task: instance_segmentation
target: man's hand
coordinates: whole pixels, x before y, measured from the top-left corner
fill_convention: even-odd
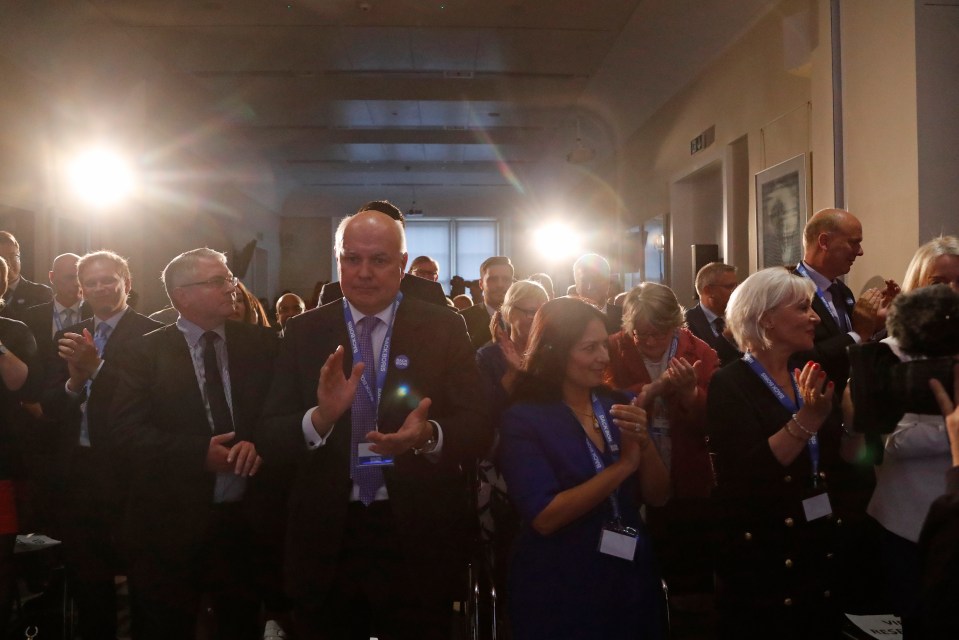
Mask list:
[[[882,322],[879,318],[879,312],[883,296],[883,292],[878,289],[872,288],[862,294],[856,301],[851,313],[852,330],[859,334],[863,341],[867,341],[878,331],[883,327]]]
[[[67,363],[70,376],[70,384],[71,390],[78,392],[100,365],[101,359],[97,353],[92,334],[85,328],[82,335],[70,332],[63,334],[58,343],[58,353]]]
[[[252,442],[246,441],[241,441],[231,446],[226,462],[233,465],[233,472],[237,475],[245,477],[255,475],[262,463],[262,458],[257,454],[255,446]]]
[[[317,389],[317,408],[312,415],[312,425],[320,437],[325,437],[342,414],[352,405],[364,368],[364,363],[360,362],[354,365],[350,377],[346,378],[342,373],[344,354],[342,344],[330,355],[321,369]]]
[[[432,427],[428,421],[428,412],[432,401],[428,398],[424,398],[412,412],[408,415],[403,424],[396,433],[384,433],[373,431],[366,434],[366,439],[374,445],[370,449],[381,455],[395,457],[408,451],[412,448],[420,448],[427,442],[432,434]]]
[[[233,470],[233,466],[230,460],[231,449],[223,444],[230,441],[235,437],[235,432],[231,432],[213,436],[210,440],[206,457],[206,470],[216,473],[226,473]]]

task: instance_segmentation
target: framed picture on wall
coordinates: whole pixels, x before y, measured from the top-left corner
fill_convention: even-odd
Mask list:
[[[758,268],[798,264],[802,257],[802,232],[807,219],[807,154],[801,154],[758,173],[755,178],[758,248]]]

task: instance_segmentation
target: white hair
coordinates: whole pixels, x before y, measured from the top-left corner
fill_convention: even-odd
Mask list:
[[[725,315],[726,322],[741,349],[750,351],[767,349],[772,346],[761,321],[766,313],[784,304],[791,304],[804,300],[810,300],[815,291],[815,285],[808,279],[794,274],[783,267],[774,267],[762,270],[748,277],[731,295]]]

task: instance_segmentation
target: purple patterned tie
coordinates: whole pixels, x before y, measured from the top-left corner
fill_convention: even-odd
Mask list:
[[[381,468],[377,466],[357,466],[357,444],[364,442],[367,433],[376,429],[377,419],[377,408],[369,396],[364,385],[359,383],[351,409],[352,430],[351,435],[351,464],[353,481],[359,488],[359,498],[367,507],[373,500],[377,489],[383,485],[383,477]],[[368,382],[375,399],[376,395],[376,361],[374,357],[371,336],[380,319],[374,316],[366,316],[357,323],[357,338],[360,354],[365,365],[363,376]]]

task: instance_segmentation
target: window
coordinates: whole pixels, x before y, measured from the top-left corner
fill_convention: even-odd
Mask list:
[[[478,279],[480,263],[487,258],[499,254],[498,224],[495,220],[477,219],[435,219],[407,220],[406,225],[407,246],[410,260],[421,255],[427,255],[438,261],[440,268],[440,281],[445,291],[449,292],[449,280],[454,275],[459,275],[467,280]]]

